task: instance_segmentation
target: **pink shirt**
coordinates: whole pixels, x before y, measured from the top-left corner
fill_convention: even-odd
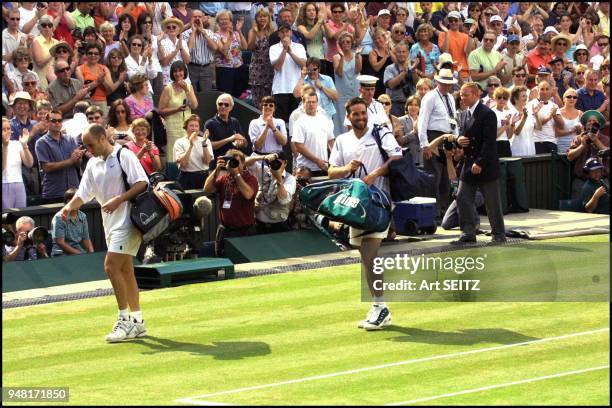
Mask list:
[[[153,159],[146,152],[140,159],[140,163],[141,163],[148,176],[155,171],[153,164]],[[125,146],[127,147],[137,155],[141,151],[141,146],[136,145],[134,142],[130,141]],[[152,155],[159,155],[159,149],[153,143],[151,151]]]
[[[333,40],[327,39],[327,47],[328,45],[326,56],[325,54],[325,59],[331,62],[333,60],[333,56],[338,53],[338,49],[337,40]],[[342,24],[336,25],[333,21],[329,21],[327,24],[328,29],[330,30],[332,34],[336,34],[342,28]],[[348,32],[354,35],[355,31],[353,26],[349,24],[348,27]]]
[[[146,105],[142,106],[136,102],[132,95],[131,95],[124,99],[130,109],[132,120],[139,118],[144,118],[145,115],[154,108],[154,105],[152,99],[148,97],[145,97],[145,104]]]

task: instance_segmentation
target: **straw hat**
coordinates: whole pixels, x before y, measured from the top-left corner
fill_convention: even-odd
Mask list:
[[[35,108],[35,102],[31,97],[29,93],[24,91],[19,91],[13,96],[9,102],[10,102],[10,106],[14,106],[18,99],[20,99],[28,101],[32,110]]]
[[[565,41],[568,45],[569,46],[571,46],[572,42],[572,41],[567,35],[563,34],[558,34],[551,39],[551,45],[554,47],[559,40],[561,40]]]
[[[456,78],[453,75],[452,71],[449,69],[441,69],[438,74],[434,78],[436,82],[446,84],[455,84],[458,82]]]
[[[162,30],[166,30],[167,25],[171,23],[176,24],[179,28],[179,34],[183,29],[184,25],[182,21],[176,17],[173,17],[175,16],[164,19],[161,24]]]
[[[66,42],[65,41],[61,41],[51,47],[49,51],[50,55],[52,55],[55,59],[55,54],[57,50],[61,48],[65,48],[68,49],[70,55],[73,55],[73,51],[71,46]]]
[[[587,121],[590,117],[595,117],[598,121],[601,127],[605,126],[606,121],[604,116],[598,111],[594,110],[591,110],[584,112],[580,119],[580,120],[583,125],[586,125]]]

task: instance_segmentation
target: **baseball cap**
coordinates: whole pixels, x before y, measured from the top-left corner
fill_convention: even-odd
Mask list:
[[[550,65],[552,66],[554,63],[559,62],[563,63],[563,59],[560,57],[555,57],[549,62],[549,66]]]
[[[277,32],[278,31],[282,31],[280,30],[287,29],[292,30],[291,25],[287,23],[282,23],[280,24],[279,24]]]
[[[462,18],[461,14],[457,11],[454,10],[449,13],[448,13],[447,17],[450,18],[455,18],[461,20],[462,20]]]
[[[515,35],[509,35],[507,39],[508,43],[516,42],[520,42],[520,40],[519,36]]]
[[[551,70],[548,68],[542,66],[542,67],[539,68],[537,72],[538,75],[546,75],[551,74]]]
[[[382,9],[378,12],[377,16],[379,17],[383,15],[389,15],[390,17],[391,13],[388,9]]]
[[[467,24],[472,25],[476,23],[476,21],[475,20],[471,18],[467,18],[464,22],[464,24]]]
[[[547,34],[551,32],[556,33],[554,34],[559,34],[559,33],[553,26],[549,26],[544,30],[543,34]]]
[[[490,22],[492,23],[497,21],[500,22],[504,23],[503,22],[502,18],[498,15],[494,15],[490,18]]]

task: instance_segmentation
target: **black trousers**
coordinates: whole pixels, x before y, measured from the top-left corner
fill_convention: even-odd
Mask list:
[[[497,238],[505,238],[505,228],[501,202],[499,180],[479,183],[474,184],[460,181],[457,196],[457,204],[460,228],[463,236],[469,239],[475,238],[476,225],[478,220],[474,213],[474,206],[477,189],[481,191],[483,197],[492,231],[492,237]]]
[[[558,145],[552,142],[536,142],[534,143],[535,147],[536,154],[541,154],[550,153],[554,151],[556,154],[558,151]]]
[[[445,156],[442,161],[437,156],[433,155],[429,160],[424,159],[424,167],[426,171],[434,175],[434,183],[436,187],[436,201],[438,205],[438,218],[440,221],[443,217],[449,204],[450,194],[450,182],[448,177],[447,166]],[[446,132],[442,132],[428,129],[427,134],[428,141],[430,142]]]

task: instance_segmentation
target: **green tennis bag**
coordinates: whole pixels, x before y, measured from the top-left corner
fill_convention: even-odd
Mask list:
[[[391,201],[385,192],[375,186],[368,186],[362,179],[352,178],[329,180],[311,184],[301,189],[299,199],[303,206],[328,218],[368,232],[383,232],[388,228],[391,218]]]

